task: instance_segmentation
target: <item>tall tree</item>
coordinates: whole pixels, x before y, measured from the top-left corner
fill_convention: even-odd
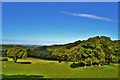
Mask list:
[[[16,62],[17,62],[18,58],[19,59],[27,58],[27,49],[22,47],[11,47],[13,48],[9,48],[7,51],[7,55],[9,58],[13,58],[13,61]]]

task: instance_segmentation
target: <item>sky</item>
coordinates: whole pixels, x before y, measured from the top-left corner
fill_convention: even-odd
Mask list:
[[[10,44],[30,44],[37,45],[35,44],[43,45],[62,44],[72,42],[79,40],[85,40],[91,37],[98,36],[107,36],[111,38],[113,40],[117,40],[118,38],[118,6],[117,2],[47,2],[13,2],[7,3],[9,2],[4,2],[2,5],[2,37],[3,43]]]

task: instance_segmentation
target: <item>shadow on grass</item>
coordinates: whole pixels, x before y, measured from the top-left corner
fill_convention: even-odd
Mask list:
[[[69,66],[72,68],[76,68],[80,67],[78,63],[73,63]]]
[[[32,75],[2,75],[2,80],[120,80],[117,78],[44,78],[44,76]]]
[[[26,64],[31,64],[31,62],[17,62],[15,63]]]
[[[75,68],[84,67],[85,65],[84,63],[80,62],[78,63],[72,63],[70,66],[71,68]],[[88,66],[89,66],[91,65],[86,65]]]
[[[2,75],[2,80],[42,80],[40,79],[44,77],[45,76],[36,75]]]

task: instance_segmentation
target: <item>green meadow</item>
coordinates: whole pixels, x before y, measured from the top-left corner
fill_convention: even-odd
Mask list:
[[[120,39],[118,36],[118,7],[119,4],[116,2],[96,2],[97,0],[94,2],[85,1],[85,2],[70,0],[63,1],[59,0],[56,2],[50,0],[44,2],[44,0],[39,2],[26,0],[15,2],[18,0],[13,0],[9,3],[11,1],[7,0],[2,3],[2,18],[2,31],[0,47],[0,79],[5,80],[59,80],[87,80],[119,80],[118,72],[119,72],[118,68],[120,64]]]
[[[14,63],[11,58],[7,61],[0,62],[1,64],[2,62],[2,71],[3,79],[5,76],[20,75],[18,76],[23,75],[28,76],[32,75],[33,76],[37,76],[43,78],[118,78],[118,64],[113,64],[101,66],[100,67],[98,66],[93,66],[95,67],[87,66],[85,69],[84,67],[72,68],[69,66],[73,63],[71,62],[65,62],[65,61],[60,63],[57,61],[45,60],[34,58],[30,58],[23,60],[20,59],[16,62],[18,63]]]

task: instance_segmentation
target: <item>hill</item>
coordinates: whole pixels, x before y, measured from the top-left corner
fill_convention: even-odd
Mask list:
[[[64,61],[81,62],[85,64],[85,65],[100,64],[98,65],[109,64],[110,62],[114,63],[118,63],[120,60],[119,58],[118,60],[118,58],[120,51],[120,46],[118,45],[120,42],[120,40],[115,40],[113,41],[109,38],[111,37],[101,36],[95,36],[97,37],[93,37],[86,40],[80,41],[80,40],[73,43],[66,44],[62,45],[58,45],[44,46],[33,46],[17,45],[2,45],[2,53],[3,51],[2,55],[5,56],[7,56],[6,53],[8,49],[14,47],[18,46],[27,48],[28,50],[27,54],[29,58],[30,57],[43,59],[54,60],[58,60],[59,62]]]

